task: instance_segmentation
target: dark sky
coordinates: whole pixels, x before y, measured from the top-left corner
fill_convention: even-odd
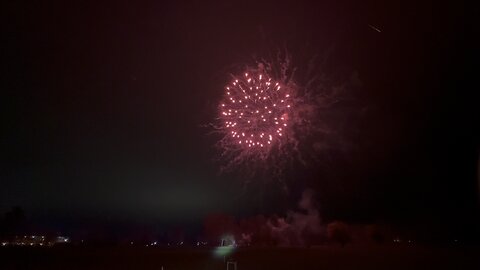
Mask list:
[[[219,175],[213,136],[202,125],[213,120],[230,66],[251,62],[253,56],[262,56],[286,45],[293,56],[309,54],[327,57],[326,73],[332,81],[340,83],[355,72],[363,85],[352,94],[356,103],[353,107],[368,112],[351,123],[352,130],[344,130],[352,147],[338,153],[329,153],[328,164],[312,164],[307,168],[299,168],[290,175],[291,195],[270,193],[271,205],[263,211],[284,211],[285,204],[276,208],[276,202],[287,200],[293,208],[303,188],[314,188],[325,217],[358,220],[410,220],[475,219],[478,215],[477,171],[479,148],[477,86],[473,84],[474,67],[472,57],[473,13],[461,3],[451,5],[432,3],[341,1],[274,1],[266,2],[232,1],[204,2],[158,1],[141,4],[137,1],[91,2],[8,1],[2,4],[2,49],[1,124],[0,208],[3,212],[16,205],[22,206],[30,217],[41,219],[59,218],[80,219],[84,217],[175,222],[198,220],[209,212],[252,213],[259,209],[256,191],[244,192],[241,188],[241,175]],[[379,28],[381,32],[374,31],[369,25]]]

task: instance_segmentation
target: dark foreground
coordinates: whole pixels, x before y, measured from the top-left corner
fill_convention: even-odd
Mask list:
[[[468,248],[427,248],[401,247],[365,248],[345,247],[347,248],[313,248],[305,249],[259,248],[237,249],[229,260],[236,261],[238,270],[271,269],[412,269],[480,269],[480,253],[478,249]],[[90,247],[61,247],[59,248],[0,248],[0,269],[136,269],[142,270],[151,269],[165,270],[184,269],[227,269],[222,256],[214,256],[214,249],[163,249],[159,248],[127,247],[94,248]]]

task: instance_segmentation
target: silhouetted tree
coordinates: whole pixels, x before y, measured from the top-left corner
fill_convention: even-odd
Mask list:
[[[5,213],[3,218],[0,223],[0,235],[2,238],[15,236],[13,235],[18,234],[23,230],[26,222],[25,212],[22,208],[17,206],[18,207],[13,207],[12,209]]]
[[[384,243],[385,240],[385,236],[383,231],[382,230],[378,225],[373,224],[368,226],[367,227],[367,232],[370,238],[374,242],[378,244],[380,244]]]
[[[351,235],[347,224],[343,222],[337,221],[328,224],[327,229],[327,236],[329,240],[333,242],[338,242],[343,248],[347,243],[351,242]]]

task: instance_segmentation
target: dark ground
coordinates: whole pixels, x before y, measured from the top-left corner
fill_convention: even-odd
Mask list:
[[[332,248],[286,249],[279,248],[259,249],[240,249],[232,256],[232,260],[237,261],[237,269],[340,269],[480,269],[480,253],[478,249],[468,248],[431,248],[407,247],[359,248],[348,247],[344,248]],[[62,248],[37,248],[33,249],[23,248],[0,248],[0,269],[140,269],[162,269],[166,270],[175,269],[227,269],[222,258],[214,258],[213,249],[175,249],[114,247],[106,248],[64,247]]]

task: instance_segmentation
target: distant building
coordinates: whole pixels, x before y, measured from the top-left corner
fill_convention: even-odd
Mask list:
[[[48,238],[44,236],[38,235],[25,235],[23,236],[16,236],[10,241],[3,241],[1,242],[1,246],[17,246],[34,247],[47,246],[51,246],[70,243],[70,239],[67,237],[62,236],[58,236],[54,238]]]

